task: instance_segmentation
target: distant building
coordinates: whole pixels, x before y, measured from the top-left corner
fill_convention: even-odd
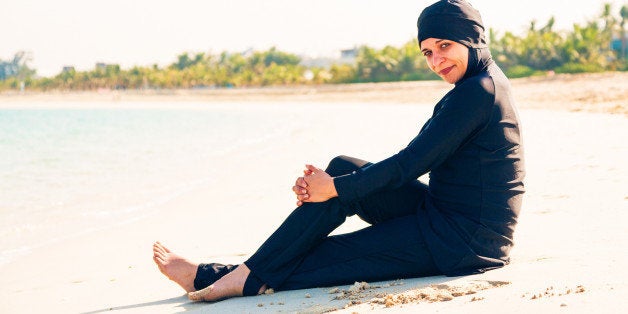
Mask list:
[[[341,50],[341,59],[354,59],[357,57],[359,50],[357,47],[353,47],[355,48]]]
[[[353,47],[355,48],[341,50],[340,53],[340,58],[338,63],[345,64],[354,64],[359,53],[359,48],[357,47]]]
[[[62,73],[75,72],[75,67],[73,66],[63,66],[62,71]]]
[[[99,63],[96,63],[95,69],[98,70],[106,70],[107,66],[107,64],[102,62],[97,62]]]

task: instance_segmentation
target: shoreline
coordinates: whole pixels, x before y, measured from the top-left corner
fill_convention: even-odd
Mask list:
[[[80,102],[101,102],[104,107],[123,107],[126,102],[160,104],[168,103],[174,107],[179,103],[201,102],[207,103],[252,102],[277,102],[368,103],[435,104],[452,86],[442,81],[410,81],[402,82],[366,83],[287,87],[283,86],[189,90],[178,89],[172,90],[124,90],[28,92],[22,94],[15,92],[0,92],[0,109],[33,107],[42,108],[60,108],[55,102],[72,103],[72,108],[81,108]],[[515,101],[519,109],[540,109],[597,112],[628,115],[628,72],[605,72],[603,73],[567,74],[511,79]],[[149,104],[139,107],[152,107]]]

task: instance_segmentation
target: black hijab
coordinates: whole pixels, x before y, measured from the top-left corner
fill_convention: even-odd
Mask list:
[[[467,2],[463,0],[441,0],[425,8],[420,15],[417,22],[419,46],[424,39],[431,38],[435,38],[452,40],[468,47],[469,51],[468,65],[465,74],[456,84],[485,70],[493,62],[488,47],[484,33],[484,28],[480,13]]]

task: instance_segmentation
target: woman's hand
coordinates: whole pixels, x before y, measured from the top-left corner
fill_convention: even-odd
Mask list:
[[[306,191],[301,195],[297,194],[298,201],[296,205],[300,206],[299,202],[322,202],[337,196],[337,192],[334,185],[333,178],[323,170],[311,165],[306,165],[305,175],[303,179],[305,186],[301,185],[301,189]],[[299,182],[297,178],[297,186]]]
[[[292,188],[293,192],[296,194],[297,200],[296,204],[297,206],[301,206],[303,204],[303,200],[307,199],[309,196],[307,193],[307,186],[308,186],[304,179],[304,177],[298,177],[296,181],[294,186]],[[305,176],[312,174],[310,170],[307,169],[303,171]]]

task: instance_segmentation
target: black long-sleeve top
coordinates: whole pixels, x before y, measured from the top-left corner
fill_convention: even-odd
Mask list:
[[[432,116],[408,146],[389,158],[349,174],[333,178],[340,202],[349,204],[375,192],[396,188],[429,172],[428,196],[417,210],[418,221],[421,231],[437,265],[445,275],[460,275],[480,272],[505,265],[509,262],[509,253],[513,243],[513,235],[524,191],[523,180],[524,176],[523,151],[519,129],[520,123],[510,92],[509,82],[500,69],[489,58],[476,64],[470,64],[471,72],[466,76],[436,104]]]

